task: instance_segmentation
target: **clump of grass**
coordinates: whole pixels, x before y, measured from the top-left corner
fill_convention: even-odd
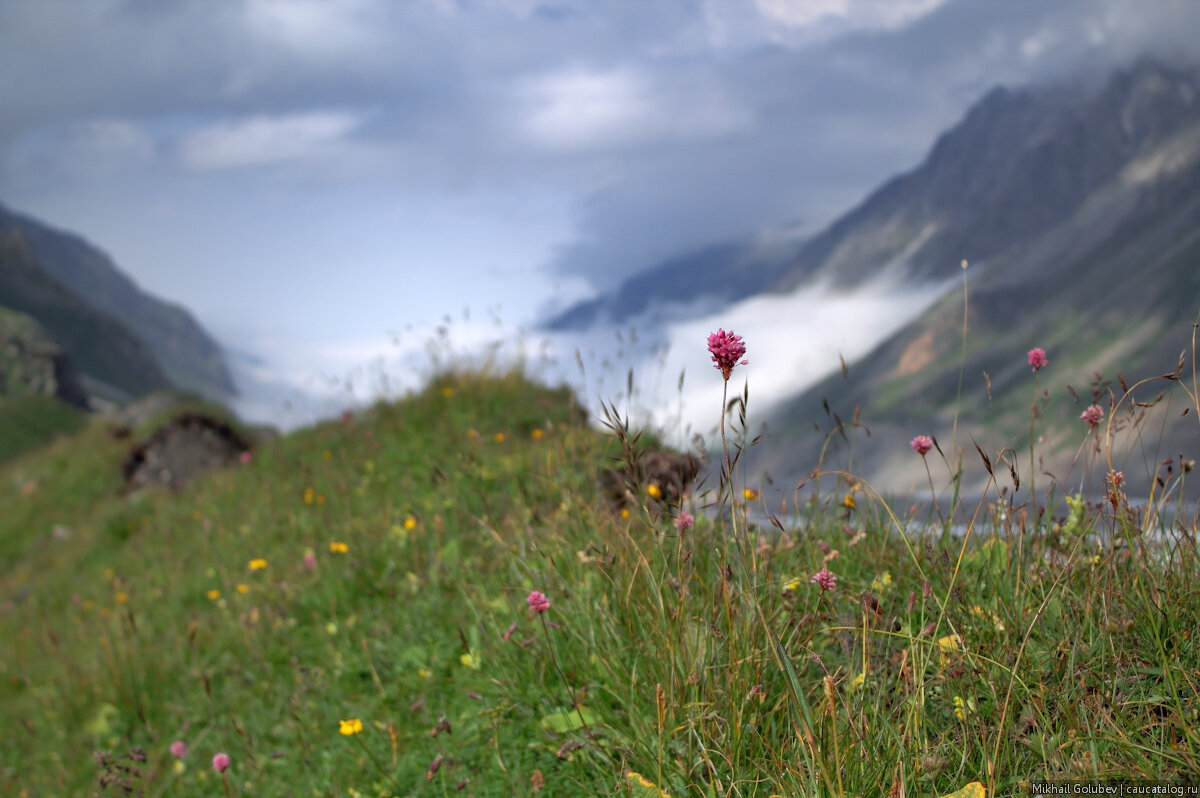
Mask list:
[[[796,795],[1013,794],[1031,780],[1067,778],[1183,778],[1199,772],[1196,513],[1184,494],[1191,461],[1174,459],[1147,508],[1134,508],[1115,478],[1102,500],[1072,496],[1068,515],[1033,523],[999,486],[1016,453],[978,451],[989,487],[951,535],[951,515],[935,524],[899,512],[869,484],[851,473],[831,474],[837,486],[782,515],[766,512],[739,469],[750,391],[721,402],[721,472],[714,489],[679,495],[639,483],[637,462],[650,442],[609,406],[604,430],[587,425],[570,391],[537,385],[518,371],[443,371],[422,392],[270,441],[247,464],[208,475],[181,491],[122,495],[118,470],[123,444],[95,426],[0,471],[0,640],[0,794],[72,795],[135,784],[130,764],[106,751],[138,751],[135,786],[149,795]],[[627,512],[615,512],[599,486],[615,459],[628,465]],[[956,448],[951,480],[970,467]],[[728,364],[716,363],[726,383],[744,350]]]

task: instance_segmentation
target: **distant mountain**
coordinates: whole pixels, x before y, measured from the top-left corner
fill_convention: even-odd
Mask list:
[[[60,231],[0,206],[0,305],[26,313],[37,319],[66,350],[83,374],[131,397],[169,386],[216,399],[236,393],[220,348],[185,309],[150,296],[116,268],[108,256],[78,236]]]
[[[697,303],[719,307],[761,292],[776,284],[790,265],[789,253],[748,241],[728,241],[708,246],[684,255],[666,260],[644,272],[640,272],[598,297],[578,303],[553,317],[543,325],[545,329],[556,331],[585,329],[600,323],[623,323],[653,310],[661,317],[670,316],[673,310],[694,313]]]
[[[1144,60],[1117,74],[1098,92],[1063,89],[992,90],[937,142],[919,169],[889,182],[803,247],[773,289],[782,292],[821,278],[850,290],[886,270],[916,281],[946,279],[968,259],[969,318],[965,362],[960,358],[963,290],[960,284],[927,312],[851,366],[847,379],[838,373],[773,410],[768,440],[753,452],[750,465],[790,480],[811,470],[834,420],[859,417],[865,428],[851,433],[852,443],[833,435],[835,463],[848,464],[882,488],[901,491],[925,481],[924,469],[906,444],[916,434],[934,434],[949,452],[951,432],[957,428],[957,444],[975,458],[972,438],[993,454],[1006,446],[1017,451],[1016,464],[1027,489],[1029,412],[1035,388],[1024,354],[1036,345],[1046,349],[1051,363],[1038,377],[1051,398],[1039,423],[1040,471],[1079,479],[1081,465],[1071,463],[1085,435],[1078,414],[1084,405],[1121,395],[1117,373],[1128,381],[1175,370],[1181,350],[1190,346],[1200,303],[1200,71]],[[1155,458],[1200,452],[1200,425],[1177,404],[1171,410],[1136,408],[1154,414],[1153,427],[1118,453],[1145,459],[1131,476],[1149,478]],[[1165,385],[1160,382],[1136,398],[1150,401]],[[961,406],[957,404],[960,365],[963,373]]]
[[[33,318],[68,353],[88,388],[88,392],[109,400],[120,401],[170,386],[169,382],[150,351],[126,326],[95,309],[44,269],[29,246],[21,230],[11,228],[0,231],[0,306]]]

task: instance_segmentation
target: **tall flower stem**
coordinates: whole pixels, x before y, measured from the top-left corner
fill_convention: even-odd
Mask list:
[[[1034,524],[1034,531],[1038,526],[1039,515],[1038,508],[1038,500],[1035,486],[1036,486],[1035,444],[1036,442],[1035,423],[1038,412],[1039,373],[1035,369],[1034,374],[1035,381],[1033,401],[1031,406],[1030,425],[1030,494],[1033,502]]]
[[[570,703],[575,709],[586,735],[591,738],[590,728],[576,700],[575,694],[566,676],[557,659],[549,629],[545,616],[539,613],[553,664],[562,681],[567,692]]]
[[[384,776],[393,786],[398,792],[402,791],[402,787],[385,767],[375,754],[358,735],[355,735],[356,741],[375,766],[376,770]]]

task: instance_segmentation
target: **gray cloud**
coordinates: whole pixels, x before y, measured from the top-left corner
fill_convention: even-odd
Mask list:
[[[557,195],[570,203],[574,229],[553,253],[553,270],[604,285],[688,248],[800,218],[812,229],[844,210],[885,177],[916,165],[935,137],[991,85],[1100,73],[1147,50],[1195,60],[1200,4],[1183,0],[1045,0],[788,3],[723,0],[701,2],[425,2],[272,0],[151,2],[147,0],[1,0],[0,16],[0,193],[71,191],[77,183],[118,174],[126,186],[159,183],[219,167],[234,192],[239,175],[331,187],[369,185],[372,191],[420,192]]]

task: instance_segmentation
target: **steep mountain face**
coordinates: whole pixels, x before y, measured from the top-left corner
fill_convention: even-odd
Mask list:
[[[786,291],[817,275],[836,276],[839,284],[860,280],[890,263],[916,278],[937,278],[955,273],[962,259],[984,262],[1066,221],[1092,194],[1115,179],[1132,158],[1159,147],[1200,118],[1196,71],[1174,70],[1152,61],[1143,61],[1115,77],[1094,97],[1074,88],[994,89],[970,110],[960,124],[939,138],[926,160],[916,171],[892,180],[803,248],[776,288]]]
[[[54,341],[64,349],[76,366],[89,393],[111,401],[120,401],[156,390],[167,388],[170,384],[150,350],[122,324],[95,309],[43,269],[19,229],[10,229],[0,231],[0,306],[36,319]]]
[[[113,382],[110,368],[104,369],[110,377],[95,375],[133,395],[169,385],[216,399],[236,393],[220,348],[185,309],[150,296],[117,269],[106,255],[79,237],[52,229],[0,206],[0,239],[10,261],[23,263],[22,281],[39,283],[54,282],[63,290],[39,310],[35,308],[15,308],[33,314],[60,340],[86,374],[95,370],[95,358],[75,351],[84,343],[75,336],[69,341],[58,334],[64,325],[47,317],[55,305],[74,308],[78,314],[80,305],[124,328],[148,351],[153,368],[138,366],[129,370],[141,373],[137,378],[128,375]],[[6,277],[9,292],[26,290],[14,285],[14,275]],[[62,298],[63,291],[74,296],[74,301]],[[43,273],[32,278],[32,269]],[[130,348],[122,341],[122,349]]]
[[[1035,432],[1039,489],[1051,474],[1065,485],[1086,479],[1088,465],[1103,464],[1078,416],[1083,407],[1097,401],[1110,417],[1126,383],[1175,371],[1182,350],[1190,349],[1200,305],[1200,73],[1144,61],[1112,78],[1098,94],[995,90],[938,142],[921,168],[886,185],[802,249],[792,269],[777,285],[780,291],[820,276],[849,287],[885,269],[899,269],[914,278],[945,279],[966,258],[967,339],[963,350],[964,287],[959,285],[927,312],[850,368],[774,409],[768,423],[770,434],[751,455],[750,466],[789,481],[809,473],[837,420],[859,418],[862,426],[830,437],[833,452],[824,465],[848,466],[883,490],[906,491],[925,483],[924,466],[906,443],[917,434],[934,434],[947,452],[966,451],[977,468],[965,487],[982,492],[987,481],[971,441],[993,456],[1007,449],[1025,491],[1029,485],[1029,426],[1036,385],[1024,354],[1034,346],[1046,349],[1051,364],[1038,374],[1039,408]],[[1133,490],[1145,490],[1161,458],[1200,455],[1198,410],[1172,380],[1155,380],[1122,405],[1114,422],[1114,468],[1124,467]],[[1005,465],[1002,485],[1013,486]]]

